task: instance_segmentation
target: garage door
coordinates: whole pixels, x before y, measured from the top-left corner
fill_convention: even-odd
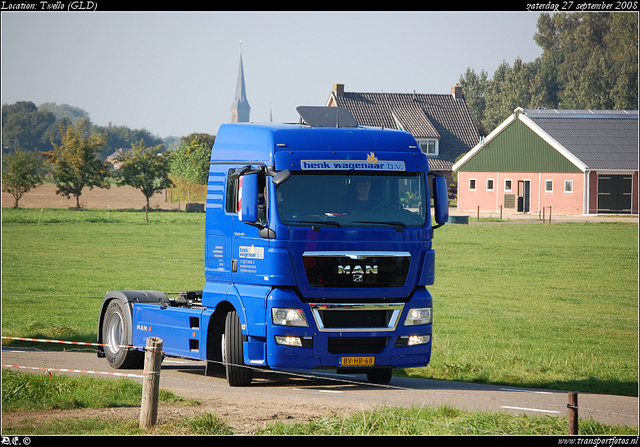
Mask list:
[[[632,183],[632,175],[598,175],[598,213],[631,213]]]

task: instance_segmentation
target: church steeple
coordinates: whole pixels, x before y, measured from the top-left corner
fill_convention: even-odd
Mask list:
[[[240,60],[237,81],[235,96],[235,99],[231,106],[231,122],[249,122],[250,107],[246,97],[246,93],[242,57],[242,53],[240,53]]]

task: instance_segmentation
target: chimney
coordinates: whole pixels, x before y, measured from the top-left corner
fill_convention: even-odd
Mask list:
[[[336,96],[344,96],[344,84],[333,84],[333,91],[335,92]]]
[[[457,85],[451,87],[451,93],[456,100],[461,99],[463,99],[462,88],[459,84],[455,84]]]

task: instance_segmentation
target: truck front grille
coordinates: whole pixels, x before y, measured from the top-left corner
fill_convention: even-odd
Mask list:
[[[386,337],[330,337],[328,340],[328,353],[333,354],[341,355],[348,354],[378,354],[388,345],[390,338]]]
[[[320,331],[348,332],[369,331],[373,330],[378,331],[393,331],[396,327],[404,305],[400,303],[388,304],[337,304],[315,303],[310,305],[317,326]]]
[[[302,257],[308,282],[311,287],[340,287],[344,288],[389,287],[402,287],[405,283],[408,274],[412,256],[407,252],[348,252],[344,253],[330,252],[305,252]]]

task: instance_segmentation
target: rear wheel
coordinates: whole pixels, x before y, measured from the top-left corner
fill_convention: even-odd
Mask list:
[[[236,311],[232,311],[227,314],[225,321],[225,328],[221,343],[222,347],[222,361],[225,366],[226,376],[230,386],[246,386],[250,384],[252,380],[252,370],[244,365],[243,340],[240,321]]]
[[[101,330],[102,334],[102,342],[105,344],[104,349],[105,356],[110,366],[116,369],[138,369],[143,367],[144,363],[144,352],[131,348],[124,347],[131,346],[132,342],[131,337],[131,330],[127,318],[127,310],[121,301],[115,299],[109,302],[104,317]]]

